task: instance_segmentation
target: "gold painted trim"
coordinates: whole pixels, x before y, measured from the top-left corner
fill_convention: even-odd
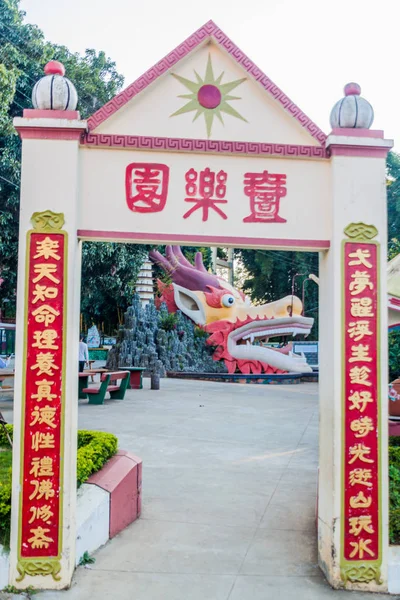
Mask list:
[[[16,580],[18,582],[22,581],[26,575],[31,576],[47,576],[51,575],[55,581],[61,580],[61,576],[59,574],[61,570],[61,564],[59,559],[50,558],[44,559],[20,559],[17,564],[17,569],[20,575]]]
[[[61,229],[65,222],[64,214],[47,210],[40,213],[34,213],[31,219],[34,229],[28,231],[26,235],[26,249],[24,311],[23,362],[24,367],[22,385],[20,459],[20,483],[18,521],[18,536],[17,569],[20,575],[15,581],[21,582],[26,575],[34,576],[39,575],[43,576],[50,575],[57,581],[61,579],[59,575],[61,568],[61,559],[63,543],[63,517],[64,479],[65,463],[64,458],[65,424],[65,393],[67,313],[68,267],[68,233]],[[30,245],[32,233],[36,234],[45,233],[52,233],[64,236],[63,293],[63,321],[62,325],[63,337],[62,377],[61,386],[61,417],[60,440],[60,477],[58,545],[58,553],[56,557],[40,557],[29,558],[21,556],[22,530],[22,517],[24,461],[25,455],[24,449],[25,429],[26,397],[26,374],[28,339],[28,323],[30,254]]]
[[[378,232],[377,228],[373,225],[367,225],[361,222],[349,224],[344,230],[345,235],[355,241],[361,241],[368,242],[377,236]]]

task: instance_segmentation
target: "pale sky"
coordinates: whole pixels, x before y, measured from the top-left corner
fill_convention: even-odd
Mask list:
[[[102,50],[116,62],[118,71],[124,75],[127,86],[207,21],[211,19],[326,133],[330,131],[329,116],[333,104],[343,96],[343,87],[349,80],[361,84],[362,94],[373,106],[375,113],[374,129],[384,129],[386,138],[394,138],[396,147],[400,152],[400,89],[398,32],[400,13],[399,0],[258,0],[153,0],[22,0],[21,6],[27,13],[26,20],[39,26],[49,41],[67,46],[71,51],[82,52],[87,48]]]

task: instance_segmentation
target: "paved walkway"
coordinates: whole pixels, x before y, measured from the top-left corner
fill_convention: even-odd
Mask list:
[[[78,568],[71,590],[64,592],[44,592],[33,596],[39,600],[253,600],[374,600],[383,596],[335,591],[327,585],[317,566],[315,512],[318,457],[318,388],[316,384],[285,386],[265,386],[161,380],[161,391],[130,391],[123,402],[108,402],[102,406],[89,406],[82,400],[79,411],[79,427],[110,431],[118,435],[120,446],[143,457],[143,516],[96,553],[96,563],[88,568]],[[13,413],[3,410],[6,418]]]

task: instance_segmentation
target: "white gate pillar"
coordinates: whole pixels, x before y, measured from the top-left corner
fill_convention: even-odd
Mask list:
[[[25,110],[23,118],[15,118],[14,124],[23,141],[22,157],[16,348],[14,411],[14,436],[10,584],[22,589],[30,586],[47,589],[60,589],[69,585],[75,565],[77,410],[80,268],[80,248],[77,237],[78,219],[78,162],[79,140],[86,127],[85,121],[79,120],[79,113],[71,110]]]
[[[393,142],[383,139],[383,132],[338,127],[328,138],[327,146],[331,153],[332,223],[331,248],[320,256],[320,435],[318,523],[319,563],[332,586],[356,589],[387,591],[388,530],[387,419],[387,334],[386,259],[387,234],[385,158]]]

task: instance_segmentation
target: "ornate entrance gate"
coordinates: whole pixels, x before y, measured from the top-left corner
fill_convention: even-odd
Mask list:
[[[75,515],[76,407],[80,282],[80,240],[108,240],[141,243],[180,243],[320,252],[320,457],[318,539],[320,564],[332,586],[384,591],[387,587],[387,429],[386,425],[387,313],[385,298],[386,229],[385,157],[392,144],[378,131],[370,130],[372,111],[355,84],[346,85],[346,96],[332,110],[332,133],[327,136],[231,42],[213,22],[208,23],[86,121],[81,121],[73,103],[74,87],[63,76],[62,64],[49,63],[46,76],[35,86],[35,108],[14,121],[23,142],[18,294],[17,354],[15,394],[15,451],[13,467],[12,556],[10,583],[19,587],[63,588],[69,584],[75,565]]]

